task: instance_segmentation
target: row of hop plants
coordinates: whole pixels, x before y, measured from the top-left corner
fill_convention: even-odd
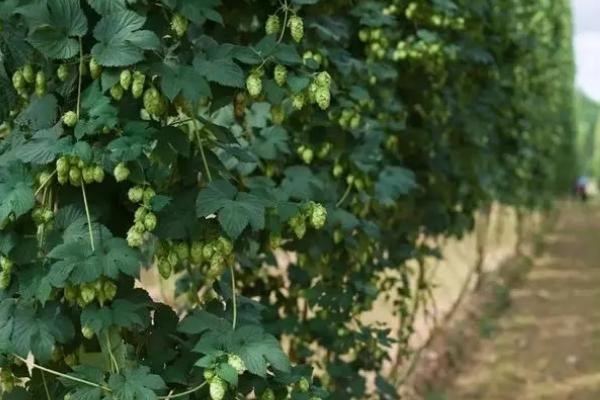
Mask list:
[[[385,369],[409,355],[415,307],[434,284],[422,278],[414,288],[407,264],[440,254],[422,238],[459,237],[473,228],[474,212],[496,201],[522,208],[548,207],[571,175],[573,161],[572,60],[570,9],[568,0],[418,0],[414,1],[270,0],[7,0],[0,4],[0,383],[2,399],[141,400],[186,398],[245,399],[397,398],[399,378]],[[161,279],[175,281],[178,309],[152,299],[137,283],[141,269],[156,268]],[[392,300],[399,328],[394,332],[385,324],[367,324],[362,317],[382,295]],[[277,261],[290,254],[285,265]]]

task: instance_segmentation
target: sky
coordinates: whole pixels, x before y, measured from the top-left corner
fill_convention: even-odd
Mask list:
[[[577,70],[577,85],[589,96],[600,102],[600,0],[572,0],[574,8],[575,36],[575,47]]]

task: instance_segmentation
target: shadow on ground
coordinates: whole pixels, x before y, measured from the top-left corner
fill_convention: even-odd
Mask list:
[[[510,293],[512,307],[497,321],[493,336],[485,340],[479,349],[462,369],[451,388],[443,393],[431,394],[429,400],[600,400],[600,207],[570,203],[561,214],[555,232],[547,237],[545,254],[536,261],[525,282]]]

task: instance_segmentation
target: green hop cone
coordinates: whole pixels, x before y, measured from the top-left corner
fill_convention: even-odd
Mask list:
[[[63,82],[67,80],[69,76],[69,69],[67,65],[63,64],[61,64],[57,69],[56,73],[59,80]]]
[[[215,376],[216,376],[214,371],[210,369],[205,369],[203,373],[203,376],[206,381],[210,383]]]
[[[304,24],[302,19],[298,16],[294,15],[290,19],[288,24],[292,38],[298,43],[302,41],[304,34]]]
[[[243,374],[246,370],[246,367],[244,362],[238,355],[234,354],[230,354],[229,353],[227,362],[230,366],[234,368],[238,374],[239,375]]]
[[[249,94],[253,97],[257,97],[261,94],[262,90],[262,81],[260,77],[257,73],[251,73],[248,77],[246,81],[246,87],[248,91]]]
[[[150,187],[148,187],[144,190],[143,195],[143,203],[147,205],[149,205],[152,200],[156,195],[156,192]]]
[[[84,305],[85,304],[90,304],[96,297],[96,292],[93,286],[89,284],[85,284],[81,286],[80,294],[80,298]]]
[[[95,80],[96,79],[101,76],[102,71],[102,67],[97,63],[96,59],[92,57],[89,62],[89,69],[91,77]]]
[[[77,114],[73,111],[68,111],[63,115],[62,120],[64,125],[68,127],[73,127],[77,124],[78,120]]]
[[[62,174],[68,173],[69,167],[69,162],[67,158],[63,156],[59,158],[56,162],[56,169],[57,173]]]
[[[87,166],[89,167],[85,167],[82,171],[83,180],[85,184],[89,184],[94,183],[94,167],[92,166]]]
[[[12,77],[12,83],[14,88],[18,91],[19,91],[25,88],[26,82],[24,78],[23,74],[21,70],[16,70]]]
[[[38,86],[46,88],[45,87],[47,82],[45,73],[43,73],[45,72],[41,70],[37,72],[35,78],[35,86],[38,87]]]
[[[316,229],[321,229],[325,225],[327,217],[327,211],[325,207],[319,203],[311,202],[310,206],[309,217],[309,222],[312,227]]]
[[[28,83],[32,83],[34,81],[35,77],[35,75],[32,66],[29,64],[28,64],[24,66],[22,72],[24,80]]]
[[[41,218],[44,223],[48,223],[52,221],[54,218],[54,213],[53,211],[49,209],[46,209],[42,211]]]
[[[114,100],[119,101],[121,100],[124,94],[124,90],[121,84],[115,84],[115,85],[111,87],[110,92],[111,96]]]
[[[69,181],[71,185],[76,186],[80,186],[82,178],[81,168],[74,166],[70,168],[68,176],[69,176]]]
[[[103,169],[99,166],[98,165],[94,167],[93,171],[94,181],[98,183],[102,183],[104,179],[105,174]]]
[[[117,182],[121,182],[126,180],[129,176],[130,172],[125,163],[121,162],[114,169],[113,174]]]
[[[273,123],[279,125],[283,123],[285,119],[285,113],[282,107],[280,106],[272,106],[271,109],[271,119]]]
[[[152,232],[156,228],[157,224],[157,219],[156,215],[152,213],[149,213],[145,216],[144,221],[144,225],[147,231]]]
[[[261,400],[275,400],[275,395],[272,389],[270,388],[268,388],[261,394],[260,399]]]
[[[89,326],[88,325],[84,325],[81,329],[82,335],[87,339],[91,339],[94,337],[94,333],[93,329]]]
[[[280,33],[281,29],[281,25],[280,18],[276,15],[270,15],[267,19],[265,25],[265,30],[267,35],[276,34]]]
[[[163,279],[167,279],[171,276],[173,268],[171,264],[167,259],[162,258],[157,260],[157,267],[160,274]]]
[[[217,243],[217,248],[220,253],[224,255],[228,255],[232,253],[233,251],[233,243],[225,237],[222,236],[218,238]]]
[[[215,376],[210,383],[209,389],[209,393],[212,400],[222,400],[224,397],[227,389],[227,385],[225,381],[223,381],[219,376]]]
[[[46,184],[52,177],[52,176],[49,172],[45,171],[42,171],[38,177],[38,184],[41,186]]]
[[[132,91],[132,95],[135,99],[139,98],[143,95],[144,89],[145,80],[146,78],[144,74],[138,71],[134,71],[133,76]]]
[[[309,391],[310,387],[310,383],[307,379],[303,377],[300,380],[298,383],[298,387],[300,391],[305,393]]]
[[[115,283],[111,281],[108,280],[103,283],[102,288],[103,294],[106,299],[110,301],[111,300],[116,296],[117,291],[117,287]]]
[[[201,242],[196,241],[191,243],[190,250],[190,258],[192,263],[195,264],[200,264],[203,260],[203,243]]]
[[[167,110],[166,103],[164,99],[160,93],[155,87],[151,87],[145,91],[143,97],[143,101],[144,107],[149,114],[155,117],[159,117],[163,115]]]
[[[143,234],[134,229],[130,229],[127,233],[127,237],[126,238],[127,242],[130,247],[140,247],[142,246],[144,241],[143,238]]]
[[[321,71],[316,77],[316,82],[318,86],[327,88],[329,89],[331,85],[332,80],[330,74],[325,71]]]
[[[275,66],[274,71],[274,79],[277,85],[281,87],[285,85],[287,78],[287,71],[286,67],[280,64],[279,64]]]
[[[180,242],[175,245],[174,250],[176,253],[179,260],[183,261],[187,261],[190,257],[190,246],[185,242]]]
[[[125,90],[127,90],[130,88],[132,81],[132,74],[130,70],[126,69],[120,72],[119,81],[121,87]]]
[[[144,192],[143,188],[139,186],[131,187],[128,191],[128,198],[131,202],[136,203],[140,203],[142,200]]]
[[[315,98],[318,105],[322,110],[325,110],[329,108],[331,100],[331,95],[329,89],[324,87],[319,87],[317,90]]]
[[[306,99],[304,93],[300,92],[293,95],[292,100],[292,105],[294,109],[298,110],[302,110],[305,104]]]
[[[186,17],[180,14],[176,14],[172,17],[171,21],[170,26],[173,31],[177,37],[181,38],[182,37],[186,34],[188,27],[189,22],[188,21]]]
[[[10,286],[11,280],[11,273],[7,271],[1,271],[0,274],[0,290],[5,290]]]
[[[131,230],[139,233],[142,234],[146,232],[146,228],[144,224],[144,223],[143,219],[142,221],[136,221],[132,227],[131,226]]]
[[[143,220],[148,212],[145,207],[139,207],[135,212],[134,217],[135,221],[143,221]]]
[[[57,178],[57,182],[58,180],[59,184],[64,185],[68,182],[69,179],[68,172],[64,173],[58,173]]]
[[[288,222],[294,233],[298,239],[302,239],[304,236],[306,232],[306,224],[304,216],[302,214],[298,214],[294,216]]]

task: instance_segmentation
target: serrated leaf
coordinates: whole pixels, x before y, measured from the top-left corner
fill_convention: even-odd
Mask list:
[[[117,109],[111,103],[110,98],[104,95],[101,89],[99,81],[94,81],[82,94],[81,107],[82,113],[75,127],[75,136],[78,140],[87,135],[95,135],[100,133],[104,127],[113,128],[117,125]]]
[[[13,164],[8,168],[0,169],[0,221],[6,219],[9,215],[14,214],[17,218],[31,210],[35,204],[34,192],[32,188],[33,180],[21,163]]]
[[[148,326],[150,319],[150,314],[145,303],[136,303],[122,299],[117,299],[111,304],[103,307],[99,307],[94,304],[88,306],[81,312],[81,322],[82,326],[88,326],[97,334],[108,328],[115,327],[131,329],[135,327],[144,328]]]
[[[110,376],[108,384],[112,392],[112,396],[118,400],[158,400],[155,391],[166,388],[165,383],[161,377],[150,372],[150,368],[144,366],[140,366],[135,368],[126,370],[119,374],[114,374]]]
[[[57,124],[52,128],[39,130],[26,142],[15,150],[15,156],[23,162],[40,165],[47,164],[55,160],[58,155],[69,152],[72,146],[72,141],[70,137],[61,137],[63,130],[61,125]]]
[[[132,11],[127,10],[112,13],[104,16],[98,23],[94,29],[94,37],[99,41],[92,49],[92,54],[100,65],[112,67],[132,65],[144,59],[143,54],[144,50],[157,50],[160,46],[160,41],[154,32],[141,29],[147,19]]]
[[[272,126],[261,130],[260,134],[256,139],[252,145],[252,150],[261,158],[267,160],[274,160],[283,155],[290,154],[290,151],[288,143],[289,139],[288,135],[284,128],[277,126]]]
[[[17,124],[26,126],[33,131],[51,128],[57,120],[57,115],[58,107],[56,98],[52,94],[48,94],[40,98],[35,98],[31,101],[26,109],[19,114],[15,121]]]
[[[254,325],[247,325],[239,328],[234,332],[229,351],[240,356],[244,362],[249,372],[262,377],[266,376],[268,366],[282,372],[286,372],[290,370],[290,363],[288,358],[281,348],[280,344],[275,337],[264,332],[261,326]]]
[[[232,386],[237,386],[238,380],[238,374],[236,370],[232,366],[227,363],[221,363],[215,368],[216,375],[225,381]]]
[[[71,58],[79,53],[79,41],[74,38],[84,36],[87,32],[87,20],[81,8],[79,0],[55,0],[47,2],[47,10],[39,12],[42,18],[29,21],[30,29],[28,40],[33,46],[48,57],[56,59],[66,59]]]
[[[194,61],[194,66],[200,75],[204,76],[209,81],[218,83],[223,86],[243,88],[245,82],[243,70],[234,62],[230,59],[209,60],[198,57]]]
[[[389,166],[380,172],[379,178],[375,186],[375,191],[378,201],[385,205],[393,205],[394,203],[400,196],[408,193],[416,187],[415,176],[413,172],[403,167]]]
[[[127,9],[125,0],[87,0],[91,7],[98,13],[102,15],[105,15]]]
[[[192,102],[196,102],[201,97],[211,97],[212,95],[209,84],[203,76],[191,66],[174,64],[165,62],[154,67],[161,78],[160,82],[162,91],[169,100],[173,101],[177,95],[181,93],[184,98]]]

